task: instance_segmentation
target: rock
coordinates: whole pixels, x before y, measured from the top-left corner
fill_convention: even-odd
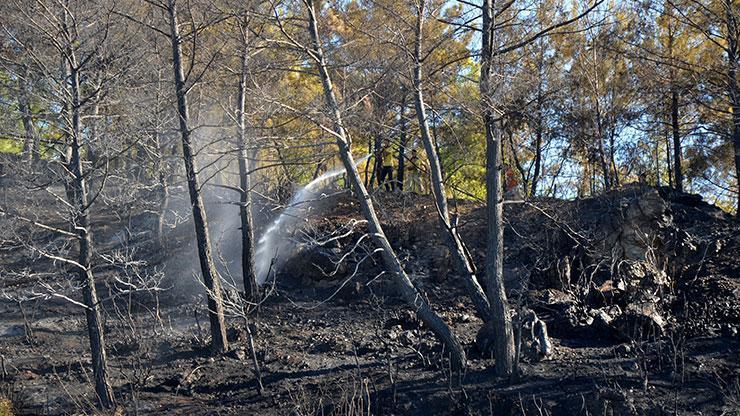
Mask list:
[[[613,324],[614,320],[622,314],[621,309],[616,305],[613,306],[594,310],[593,320],[591,326],[598,336],[606,338],[613,338],[616,334]]]
[[[657,305],[652,302],[645,302],[641,303],[633,303],[628,305],[623,313],[613,321],[612,325],[619,333],[623,338],[631,340],[649,340],[658,338],[663,334],[666,322],[660,313]]]
[[[651,188],[639,191],[635,193],[625,193],[620,202],[621,206],[620,220],[611,232],[607,233],[604,247],[610,250],[616,249],[615,255],[616,259],[635,260],[646,260],[654,244],[658,229],[669,223],[671,218],[668,212],[668,204],[661,197],[657,190]]]
[[[664,271],[657,268],[651,263],[643,261],[626,261],[620,264],[617,272],[620,280],[626,283],[626,289],[630,301],[644,300],[656,295],[669,289],[670,279]]]
[[[556,306],[553,320],[548,324],[548,329],[551,335],[559,338],[577,336],[587,336],[592,330],[590,327],[593,318],[587,315],[582,307],[575,304],[568,304],[561,312]]]
[[[36,373],[30,370],[24,370],[19,373],[19,378],[24,379],[31,380],[35,380],[41,377]]]
[[[373,344],[373,343],[366,341],[362,342],[361,342],[359,346],[355,350],[357,355],[360,356],[366,355],[374,352],[379,350],[380,349]]]

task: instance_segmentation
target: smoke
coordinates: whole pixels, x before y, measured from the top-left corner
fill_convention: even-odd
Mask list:
[[[226,185],[238,182],[238,173],[235,169],[235,161],[221,156],[234,151],[233,144],[230,140],[224,140],[226,128],[202,128],[195,132],[198,159],[201,169],[199,175],[202,181],[202,195],[206,206],[212,251],[217,272],[228,286],[241,286],[242,279],[241,252],[241,224],[239,215],[238,194]],[[295,249],[295,244],[289,237],[315,206],[312,202],[321,199],[330,183],[345,172],[345,168],[337,168],[321,175],[297,191],[279,216],[265,227],[260,227],[260,216],[255,216],[255,229],[265,229],[257,241],[255,253],[255,265],[258,283],[263,284],[267,278],[271,267],[279,268]],[[201,272],[192,226],[191,209],[187,187],[174,185],[171,189],[171,199],[168,217],[175,216],[175,224],[170,224],[173,229],[170,238],[174,238],[176,247],[172,247],[165,262],[165,271],[180,293],[199,293],[202,285],[198,282]],[[219,125],[219,111],[202,114],[201,119],[214,125]],[[354,161],[359,165],[369,159],[370,154]],[[187,276],[195,277],[188,280]]]

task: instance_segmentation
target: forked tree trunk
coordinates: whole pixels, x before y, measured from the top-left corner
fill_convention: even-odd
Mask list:
[[[94,275],[92,269],[92,260],[93,243],[89,217],[89,205],[86,182],[82,169],[81,141],[80,92],[80,77],[74,52],[69,47],[67,53],[69,82],[71,103],[70,108],[72,125],[69,137],[69,159],[66,167],[71,177],[68,189],[67,195],[71,197],[70,203],[75,209],[75,216],[74,221],[79,245],[78,264],[78,275],[82,285],[83,301],[85,305],[86,320],[91,351],[93,372],[96,393],[100,407],[108,409],[113,408],[115,404],[112,390],[108,380],[107,358],[100,304],[97,295]]]
[[[487,322],[491,322],[492,316],[489,302],[477,278],[475,266],[455,226],[450,220],[448,205],[438,152],[430,132],[423,95],[422,76],[421,48],[423,36],[422,32],[424,19],[424,12],[426,5],[426,0],[419,0],[417,6],[417,14],[415,47],[413,83],[415,107],[422,140],[429,164],[430,170],[430,180],[440,223],[443,230],[444,240],[453,258],[456,271],[463,276],[468,292],[481,319]]]
[[[511,317],[503,279],[503,203],[501,181],[501,146],[500,133],[496,131],[493,117],[491,80],[494,44],[494,0],[483,0],[483,19],[480,88],[486,137],[486,180],[487,202],[487,221],[488,225],[487,236],[485,277],[487,294],[493,313],[494,353],[496,364],[496,373],[500,376],[507,376],[512,374],[514,366],[515,348]]]
[[[169,0],[168,14],[170,26],[170,38],[172,49],[175,91],[177,98],[177,107],[185,168],[192,210],[201,270],[203,279],[207,289],[208,309],[212,339],[212,349],[216,352],[222,352],[228,350],[228,345],[220,281],[213,260],[206,213],[201,191],[201,185],[197,174],[198,170],[191,138],[190,119],[187,95],[187,90],[182,61],[182,47],[178,24],[176,0]]]
[[[241,235],[242,251],[241,255],[242,273],[245,295],[249,299],[255,299],[258,291],[255,267],[255,261],[254,232],[252,212],[250,170],[246,131],[246,118],[245,114],[248,67],[248,53],[246,35],[245,33],[244,48],[242,52],[242,63],[239,87],[237,116],[238,126],[238,141],[237,146],[239,155],[238,164],[240,187],[240,202],[239,207],[241,226]]]
[[[381,250],[381,257],[386,270],[394,279],[401,296],[407,304],[442,342],[450,353],[452,365],[460,370],[466,363],[465,353],[461,344],[441,318],[431,308],[425,299],[417,290],[405,272],[400,262],[386,237],[378,219],[370,196],[366,190],[351,154],[351,144],[344,128],[342,117],[335,95],[333,87],[321,46],[313,0],[306,0],[309,22],[309,28],[312,44],[312,49],[310,53],[315,61],[322,83],[325,98],[332,122],[341,159],[364,216],[368,223],[369,231],[373,241]]]

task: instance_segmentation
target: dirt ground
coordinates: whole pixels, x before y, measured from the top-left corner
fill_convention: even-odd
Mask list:
[[[536,209],[512,203],[507,205],[507,276],[527,276],[527,283],[511,282],[512,298],[531,307],[549,325],[554,354],[544,358],[525,356],[517,380],[500,380],[493,375],[493,362],[475,341],[481,325],[458,277],[449,269],[433,213],[431,197],[379,195],[380,214],[390,237],[416,283],[466,346],[469,364],[465,374],[452,374],[437,341],[393,295],[388,282],[371,258],[351,281],[297,273],[302,264],[287,263],[277,279],[275,291],[250,318],[265,389],[259,393],[246,342],[245,323],[236,317],[229,320],[233,351],[222,356],[212,356],[207,349],[208,335],[204,301],[183,260],[193,255],[188,242],[189,222],[174,229],[169,253],[155,251],[145,232],[133,239],[152,267],[164,266],[169,289],[158,293],[118,298],[105,282],[114,271],[101,271],[100,289],[106,299],[106,330],[111,377],[115,395],[125,414],[258,415],[681,415],[740,415],[740,340],[738,332],[740,234],[737,223],[703,203],[661,193],[670,206],[672,229],[722,242],[722,250],[704,250],[700,261],[681,253],[686,264],[671,273],[671,300],[663,313],[669,323],[659,336],[633,339],[618,336],[607,326],[563,324],[563,312],[555,302],[537,300],[559,289],[545,282],[552,262],[532,258],[532,253],[547,249],[554,259],[560,256],[553,247],[563,247],[556,226],[548,226]],[[82,310],[58,298],[18,304],[7,299],[0,302],[1,393],[14,403],[16,413],[53,415],[95,413],[90,359]],[[459,214],[461,231],[475,259],[481,262],[485,231],[482,207],[469,201],[453,205]],[[538,208],[552,214],[562,212],[583,218],[578,233],[586,234],[589,215],[596,221],[613,206],[595,199],[571,202],[539,201]],[[314,231],[337,226],[359,215],[349,198],[325,201],[322,213],[311,220]],[[5,248],[1,256],[3,267],[55,267],[51,264],[26,265],[21,249]],[[121,225],[101,215],[96,226],[100,241],[110,241]],[[587,311],[608,307],[576,299],[571,308]],[[345,286],[337,295],[326,300],[342,282]],[[100,250],[115,250],[114,242]],[[668,252],[668,238],[660,250]],[[541,236],[533,240],[527,237],[536,232]]]

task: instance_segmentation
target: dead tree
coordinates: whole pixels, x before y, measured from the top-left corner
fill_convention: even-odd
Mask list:
[[[201,190],[201,184],[198,177],[198,170],[195,152],[192,142],[188,96],[188,88],[184,70],[183,61],[182,45],[183,39],[180,33],[178,18],[177,0],[168,0],[168,4],[164,6],[169,20],[170,30],[168,34],[172,49],[174,84],[177,101],[177,109],[184,162],[192,211],[201,271],[204,282],[207,288],[208,308],[212,340],[212,347],[215,352],[225,352],[228,348],[220,279],[215,267],[208,229],[208,222]]]
[[[111,408],[115,405],[112,390],[108,380],[108,373],[104,334],[99,302],[95,284],[95,277],[92,270],[91,253],[93,249],[92,233],[90,227],[88,190],[83,170],[80,111],[81,101],[80,68],[73,45],[73,39],[67,31],[67,48],[64,54],[67,67],[67,75],[69,79],[69,88],[71,119],[68,148],[71,157],[65,164],[65,169],[71,177],[67,185],[68,195],[72,197],[70,203],[74,208],[74,212],[79,249],[77,269],[79,278],[83,283],[83,301],[86,306],[85,312],[92,356],[93,372],[95,380],[95,388],[100,405],[105,408]]]
[[[501,182],[501,149],[500,130],[496,129],[493,111],[492,73],[493,73],[495,15],[494,0],[483,0],[481,65],[480,86],[482,110],[486,140],[486,167],[487,237],[485,270],[487,295],[492,309],[493,319],[494,347],[496,363],[496,373],[501,376],[511,375],[514,367],[515,346],[510,312],[503,279],[503,196]]]
[[[248,39],[249,33],[247,27],[248,21],[245,16],[243,24],[239,26],[242,43],[240,77],[239,83],[237,117],[237,125],[238,135],[237,139],[238,161],[240,199],[239,204],[239,210],[241,225],[241,251],[242,273],[245,294],[248,299],[255,298],[258,290],[255,265],[254,229],[252,213],[249,149],[246,132],[246,118],[245,113],[248,73],[249,46]]]
[[[125,53],[109,44],[111,40],[107,35],[115,26],[106,16],[72,1],[62,1],[49,4],[40,3],[45,13],[31,15],[24,2],[15,2],[10,6],[15,15],[7,22],[2,19],[3,28],[9,21],[20,35],[14,38],[17,46],[33,65],[23,66],[20,76],[25,83],[33,77],[28,71],[37,71],[48,83],[44,91],[49,94],[47,102],[54,117],[46,116],[45,121],[61,132],[59,144],[49,150],[58,152],[59,157],[51,160],[49,164],[50,169],[42,174],[33,171],[27,178],[31,183],[28,190],[40,190],[52,195],[60,206],[59,215],[67,223],[61,226],[44,223],[10,210],[7,214],[15,220],[49,232],[68,240],[61,247],[75,247],[71,250],[57,247],[50,250],[46,243],[40,244],[27,234],[20,237],[22,244],[40,256],[63,264],[76,276],[76,281],[69,285],[80,289],[82,301],[63,296],[69,301],[84,308],[91,353],[94,383],[98,406],[108,409],[115,407],[113,392],[109,381],[105,337],[102,319],[102,307],[97,290],[94,269],[95,248],[91,223],[91,210],[102,190],[90,192],[89,179],[99,166],[86,159],[89,146],[97,144],[98,136],[89,133],[89,126],[83,122],[83,117],[90,114],[90,108],[95,107],[101,98],[109,93],[112,76],[106,77],[102,84],[92,85],[90,75],[104,68],[103,62],[113,60]],[[20,110],[25,118],[30,118],[30,103],[25,84],[21,83]],[[61,179],[66,196],[56,195],[52,187],[56,179]],[[30,128],[33,120],[27,119],[24,124],[28,140],[36,141],[35,133]],[[33,160],[36,144],[26,145],[26,156]],[[32,213],[38,219],[38,213]]]

